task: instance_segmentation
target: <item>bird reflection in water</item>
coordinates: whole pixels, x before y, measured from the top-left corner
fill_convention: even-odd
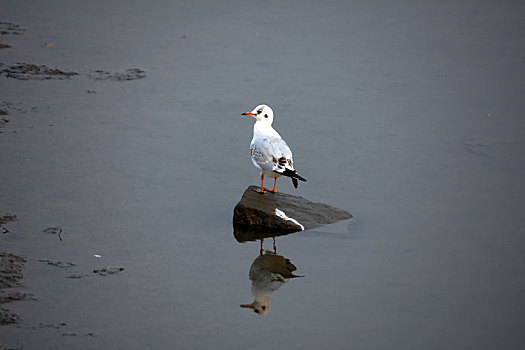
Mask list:
[[[273,252],[263,249],[263,239],[261,239],[259,256],[253,262],[249,271],[249,278],[252,284],[252,294],[255,300],[250,304],[239,305],[243,308],[251,309],[259,315],[263,315],[269,312],[271,307],[270,298],[270,294],[278,289],[291,278],[304,277],[292,274],[297,268],[291,263],[289,259],[277,254],[276,250],[275,237],[273,237]]]

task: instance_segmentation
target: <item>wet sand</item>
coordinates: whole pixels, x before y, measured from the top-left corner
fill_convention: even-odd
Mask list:
[[[1,267],[24,275],[1,293],[12,302],[2,304],[10,321],[0,327],[0,348],[17,349],[269,348],[394,349],[520,349],[524,347],[525,254],[525,125],[524,118],[525,7],[519,2],[327,2],[235,1],[172,2],[106,1],[37,3],[11,0],[0,3],[0,149],[0,215],[16,215],[16,221],[1,222],[0,250],[8,260]],[[278,180],[277,190],[344,209],[354,216],[353,220],[287,235],[265,235],[262,253],[260,243],[235,239],[231,215],[245,188],[260,182],[248,151],[253,122],[239,115],[263,102],[275,109],[275,126],[293,150],[296,169],[309,180],[295,190],[289,181]],[[292,262],[300,277],[278,285],[263,285],[249,274],[253,263],[267,251]],[[259,290],[271,291],[271,311],[261,316],[238,306],[259,298]]]

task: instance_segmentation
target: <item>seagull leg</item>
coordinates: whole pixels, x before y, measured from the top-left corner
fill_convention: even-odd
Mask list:
[[[268,191],[265,191],[263,186],[264,178],[264,174],[261,173],[261,188],[260,190],[254,189],[252,190],[254,191],[258,193],[259,193],[263,194],[267,192]]]
[[[275,188],[276,188],[277,177],[275,177],[274,180],[274,185],[273,190],[268,190],[268,192],[276,193],[277,192]]]

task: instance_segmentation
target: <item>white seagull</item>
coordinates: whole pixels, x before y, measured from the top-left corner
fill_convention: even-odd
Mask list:
[[[297,174],[293,166],[292,152],[285,141],[281,137],[278,132],[274,130],[272,126],[273,118],[273,111],[268,105],[259,105],[251,112],[242,113],[242,115],[251,116],[255,118],[253,137],[250,145],[251,157],[254,166],[260,170],[261,174],[261,190],[253,190],[259,193],[271,192],[276,193],[275,189],[277,178],[284,175],[290,177],[295,188],[299,185],[297,180],[306,181],[306,179]],[[264,176],[274,178],[274,185],[273,190],[264,190]]]

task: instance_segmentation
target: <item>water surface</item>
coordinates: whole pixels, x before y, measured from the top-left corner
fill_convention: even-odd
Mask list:
[[[1,19],[25,27],[23,34],[2,35],[1,41],[13,47],[0,50],[1,62],[43,65],[81,73],[66,80],[23,80],[1,77],[2,102],[16,103],[0,133],[0,214],[15,213],[20,221],[7,224],[10,232],[0,236],[0,249],[27,257],[21,289],[38,299],[7,304],[22,320],[20,324],[0,328],[0,345],[30,349],[252,348],[357,349],[414,348],[437,349],[522,349],[525,344],[525,237],[525,161],[523,4],[511,2],[345,2],[210,1],[186,2],[92,1],[88,3],[3,1],[0,7]],[[355,221],[276,238],[276,252],[292,261],[302,278],[292,279],[271,294],[271,311],[262,317],[238,306],[252,301],[249,267],[259,254],[259,242],[238,243],[233,235],[231,215],[245,188],[260,179],[248,156],[253,122],[239,115],[264,102],[275,110],[275,127],[291,146],[297,170],[309,180],[294,189],[290,181],[278,180],[278,190],[339,207],[354,214]],[[92,79],[93,71],[121,72],[135,67],[145,71],[146,78],[126,81]],[[120,272],[103,276],[92,271],[108,267],[125,268]],[[52,266],[38,259],[75,263],[69,267]],[[62,228],[61,238],[43,230],[54,225]],[[273,250],[272,239],[267,239],[263,248]]]

